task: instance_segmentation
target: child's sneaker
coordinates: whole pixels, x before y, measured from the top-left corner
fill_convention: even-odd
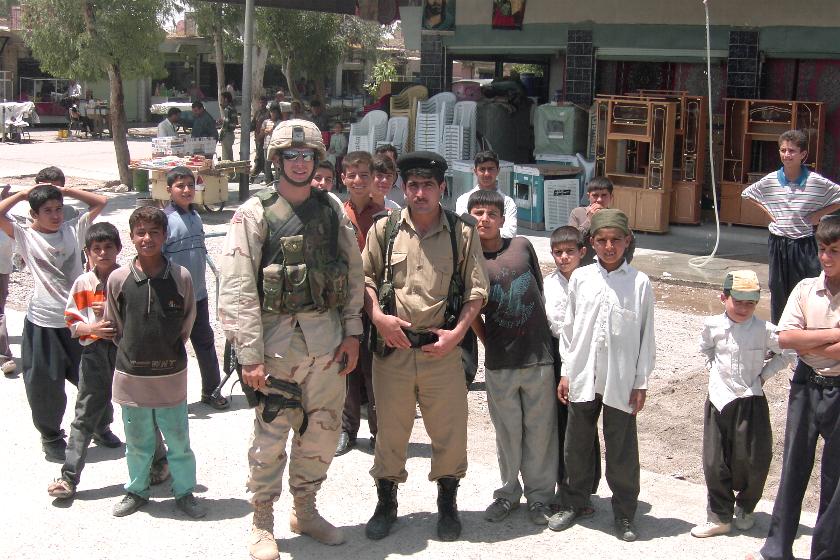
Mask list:
[[[543,526],[548,524],[549,519],[552,515],[550,508],[541,502],[534,502],[528,506],[528,515],[531,522],[537,525]]]
[[[48,485],[48,493],[51,497],[59,499],[69,499],[75,496],[76,490],[75,485],[71,482],[62,478],[56,479]]]
[[[192,493],[189,493],[175,500],[177,508],[184,512],[190,517],[196,519],[205,517],[207,513],[206,509],[199,503]]]
[[[731,523],[718,523],[710,521],[702,525],[695,526],[691,531],[691,535],[698,538],[705,538],[720,535],[728,534],[731,530]]]
[[[753,528],[755,524],[755,517],[754,513],[746,513],[744,509],[740,506],[736,505],[734,511],[733,520],[736,528],[741,531],[747,531]]]
[[[512,510],[518,508],[519,504],[513,504],[505,498],[497,498],[485,509],[484,520],[491,522],[499,522],[507,518]]]
[[[116,504],[113,510],[113,515],[116,517],[123,517],[134,513],[148,503],[148,500],[138,495],[131,493],[127,493],[120,502]]]

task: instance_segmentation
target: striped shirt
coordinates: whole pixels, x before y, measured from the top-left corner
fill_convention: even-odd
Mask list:
[[[771,234],[796,239],[812,236],[814,231],[813,226],[806,221],[807,216],[826,207],[840,202],[840,186],[803,166],[803,170],[798,180],[791,182],[787,181],[782,168],[767,175],[741,192],[743,197],[755,201],[768,211],[773,218],[768,227]]]

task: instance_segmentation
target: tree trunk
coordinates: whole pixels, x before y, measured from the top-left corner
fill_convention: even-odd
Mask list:
[[[119,174],[121,182],[131,188],[133,187],[132,176],[129,169],[130,154],[127,142],[127,122],[124,103],[124,95],[122,78],[119,66],[111,62],[107,66],[110,88],[110,109],[109,113],[110,127],[116,155]],[[84,0],[82,7],[86,30],[94,42],[98,40],[95,21],[95,10],[90,0]]]
[[[291,57],[287,57],[284,61],[283,66],[283,72],[285,76],[291,98],[295,100],[300,100],[301,97],[296,85],[293,65]]]
[[[213,39],[215,58],[215,63],[217,82],[217,101],[221,101],[222,93],[225,89],[226,85],[226,80],[224,64],[223,35],[221,6],[217,4],[214,8],[215,15],[213,26]]]
[[[254,49],[252,59],[252,75],[251,104],[251,117],[252,119],[260,107],[260,98],[263,94],[265,69],[269,52],[268,48],[258,45],[254,45]],[[257,122],[257,127],[261,124]]]
[[[133,178],[129,168],[130,154],[127,139],[127,120],[125,111],[123,84],[120,67],[115,64],[108,64],[108,72],[110,87],[110,125],[121,183],[133,188]]]
[[[319,100],[325,108],[326,106],[325,81],[324,76],[318,76],[315,80],[315,94],[314,98]]]

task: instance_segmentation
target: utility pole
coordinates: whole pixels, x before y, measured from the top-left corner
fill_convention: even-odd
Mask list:
[[[245,20],[242,87],[242,114],[240,120],[241,137],[240,148],[240,160],[249,162],[248,171],[240,173],[239,186],[239,200],[244,201],[249,197],[250,153],[251,103],[252,96],[251,91],[252,87],[252,58],[254,39],[254,15],[255,7],[254,0],[245,0]]]

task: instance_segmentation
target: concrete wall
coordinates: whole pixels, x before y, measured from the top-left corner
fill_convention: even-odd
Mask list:
[[[524,24],[543,23],[569,23],[592,22],[603,24],[664,24],[701,25],[705,23],[703,6],[700,0],[591,0],[585,1],[527,0]],[[716,25],[764,27],[775,26],[840,27],[840,10],[837,0],[809,0],[803,3],[792,3],[787,0],[711,0],[710,7],[712,23]],[[490,25],[492,11],[492,0],[457,0],[456,11],[456,25]]]

